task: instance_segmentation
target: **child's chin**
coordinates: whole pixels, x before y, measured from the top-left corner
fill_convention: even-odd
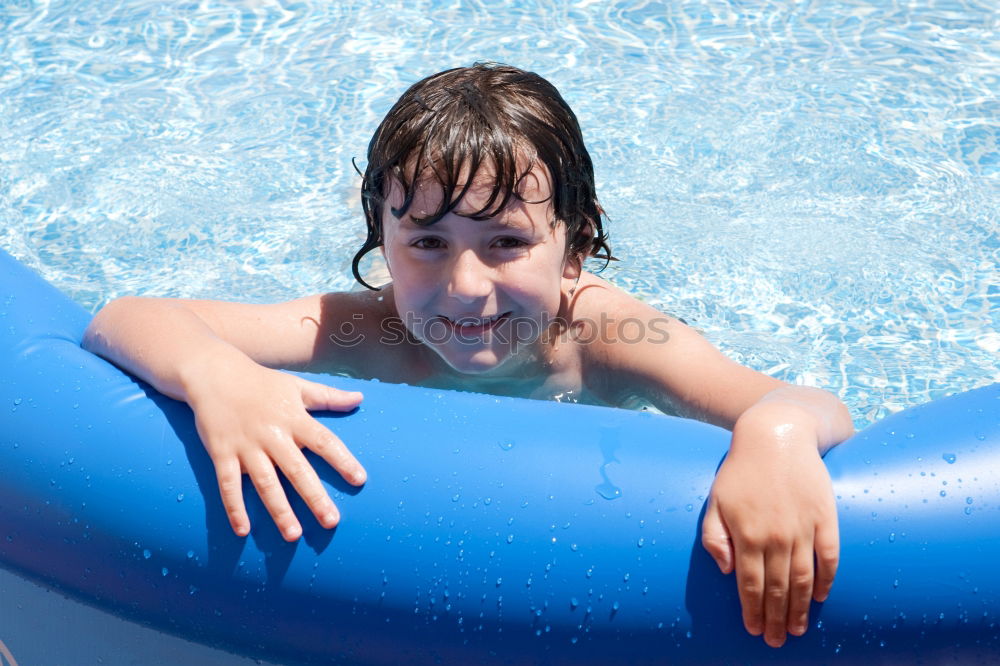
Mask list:
[[[448,365],[457,372],[469,375],[479,375],[486,374],[500,367],[509,359],[509,354],[503,355],[490,350],[483,350],[474,354],[468,355],[449,353],[439,353]]]

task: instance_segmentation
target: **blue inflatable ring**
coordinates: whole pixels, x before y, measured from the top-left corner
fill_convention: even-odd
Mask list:
[[[283,541],[248,482],[246,489],[253,530],[245,540],[233,536],[222,508],[211,463],[197,437],[189,410],[78,347],[88,314],[9,255],[0,254],[0,566],[57,591],[147,626],[237,654],[289,663],[446,664],[771,663],[836,664],[1000,663],[1000,383],[898,413],[865,430],[826,455],[838,500],[842,547],[841,568],[828,602],[812,605],[810,631],[775,651],[743,631],[734,578],[721,575],[699,542],[700,518],[713,475],[728,446],[728,432],[698,422],[632,411],[524,400],[314,376],[308,378],[365,392],[365,402],[354,414],[319,416],[350,445],[370,474],[362,491],[347,487],[325,463],[312,459],[343,514],[337,530],[322,530],[299,500],[293,507],[303,522],[304,538],[293,545]]]

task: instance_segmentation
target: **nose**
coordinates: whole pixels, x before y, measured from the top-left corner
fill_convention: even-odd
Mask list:
[[[489,296],[493,290],[492,269],[483,263],[473,250],[465,250],[458,255],[452,265],[447,288],[447,295],[464,304],[471,304]]]

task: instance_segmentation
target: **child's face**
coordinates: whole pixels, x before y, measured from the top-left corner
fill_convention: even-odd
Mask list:
[[[401,220],[392,215],[391,208],[402,203],[402,189],[395,185],[383,209],[383,250],[393,282],[396,309],[409,331],[458,372],[470,374],[488,373],[510,359],[521,344],[534,342],[559,310],[564,282],[577,276],[576,264],[566,256],[566,229],[564,223],[551,224],[550,188],[544,169],[535,169],[525,179],[520,199],[514,198],[494,219],[474,220],[460,216],[480,210],[489,197],[490,182],[474,183],[456,210],[429,226],[417,226],[410,217],[422,218],[437,210],[443,193],[433,180],[417,186],[411,206]]]

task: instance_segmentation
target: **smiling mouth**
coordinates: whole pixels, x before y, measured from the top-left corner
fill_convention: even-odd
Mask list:
[[[505,312],[487,317],[480,317],[464,316],[457,318],[442,316],[445,321],[457,331],[463,333],[472,333],[484,331],[491,329],[507,318],[511,313]]]

